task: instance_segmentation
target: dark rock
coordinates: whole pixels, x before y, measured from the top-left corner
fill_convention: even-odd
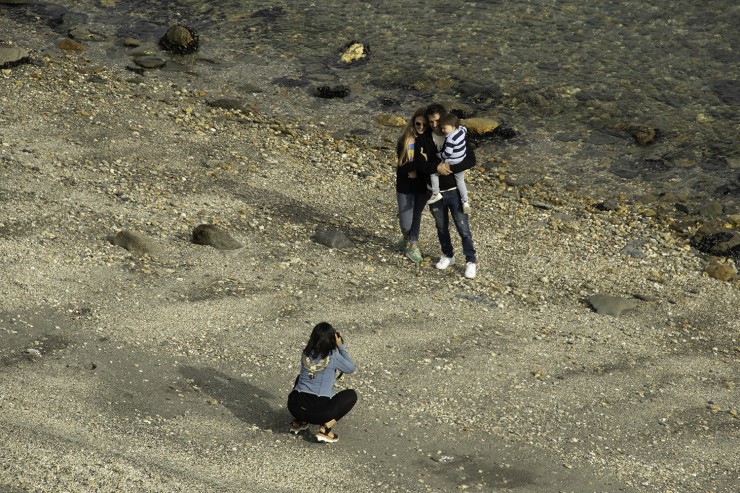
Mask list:
[[[273,6],[257,10],[251,14],[251,17],[257,19],[263,19],[270,22],[275,22],[281,17],[285,16],[286,13],[284,8],[280,6]]]
[[[699,228],[691,240],[691,246],[702,252],[718,256],[723,256],[733,258],[736,262],[740,263],[740,232],[727,230],[722,228],[705,225]]]
[[[740,198],[740,185],[730,184],[725,184],[715,189],[714,194],[718,196],[722,196],[735,197]]]
[[[193,53],[199,49],[199,36],[196,30],[182,25],[176,25],[169,28],[166,33],[159,41],[160,46],[165,50],[177,54],[188,54]]]
[[[616,211],[620,209],[619,201],[615,199],[608,199],[608,200],[595,204],[594,206],[597,210],[604,211]]]
[[[314,240],[318,243],[331,248],[339,249],[352,247],[354,244],[350,238],[342,232],[334,231],[320,231],[316,233]]]
[[[740,105],[740,80],[713,80],[711,83],[711,87],[720,99],[725,103],[729,105]]]
[[[49,22],[50,27],[66,35],[73,30],[88,23],[88,15],[84,13],[67,11],[57,17],[51,19]]]
[[[243,245],[232,237],[227,232],[216,226],[211,224],[201,224],[194,229],[192,235],[192,241],[196,244],[211,246],[220,250],[232,250],[242,248]]]
[[[338,85],[334,86],[320,86],[314,89],[314,95],[318,97],[327,99],[336,98],[344,98],[350,95],[350,90],[348,86],[342,85]]]
[[[126,66],[125,69],[129,71],[133,72],[139,75],[144,75],[146,70],[146,69],[139,67]]]
[[[219,108],[227,110],[243,110],[245,106],[243,102],[236,99],[230,98],[221,98],[213,100],[207,102],[207,105],[214,108]]]
[[[660,130],[646,125],[627,122],[623,122],[617,125],[617,129],[625,132],[629,134],[634,138],[635,142],[642,146],[646,146],[652,144],[660,135]]]
[[[517,136],[517,132],[515,130],[503,123],[495,129],[494,134],[499,137],[503,139],[511,139]]]
[[[633,300],[599,293],[589,296],[588,301],[597,313],[617,317],[623,313],[633,310],[637,308],[637,302]]]
[[[119,232],[109,240],[112,244],[123,248],[133,253],[154,255],[154,254],[158,253],[159,249],[154,240],[142,234],[132,231],[124,230]]]

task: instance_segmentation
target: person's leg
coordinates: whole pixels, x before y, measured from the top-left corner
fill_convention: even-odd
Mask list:
[[[466,172],[462,171],[454,174],[455,179],[456,183],[461,199],[463,203],[468,202],[468,197],[467,188],[464,177]]]
[[[457,193],[450,193],[449,196],[445,193],[445,202],[448,206],[458,233],[462,241],[462,246],[466,261],[475,264],[476,262],[476,253],[471,232],[468,221],[468,216],[463,212],[461,199]]]
[[[435,203],[443,198],[440,193],[439,182],[439,175],[436,173],[432,173],[430,176],[430,182],[432,194],[429,198],[426,203],[431,204]]]
[[[355,391],[351,389],[346,389],[334,395],[331,399],[328,405],[329,409],[326,411],[333,417],[321,426],[317,435],[317,440],[325,442],[332,443],[338,441],[338,436],[332,431],[332,427],[353,408],[357,401],[357,395]]]
[[[410,230],[409,229],[408,246],[405,253],[405,256],[415,263],[419,263],[423,261],[423,256],[418,246],[418,241],[423,212],[426,202],[428,193],[416,193],[414,196],[413,217]]]
[[[294,390],[289,394],[287,406],[290,413],[293,417],[290,427],[290,432],[297,434],[301,431],[308,429],[309,425],[306,413],[305,405],[302,401],[301,393],[295,390]]]
[[[397,192],[398,215],[400,231],[402,232],[403,238],[397,243],[396,247],[401,251],[405,251],[410,239],[410,232],[412,228],[414,219],[415,195]]]
[[[449,221],[448,210],[444,196],[450,192],[446,192],[443,196],[443,199],[429,206],[429,209],[434,219],[441,250],[444,257],[453,258],[454,252],[449,231]]]

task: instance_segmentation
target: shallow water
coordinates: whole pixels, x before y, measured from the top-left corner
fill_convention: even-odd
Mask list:
[[[183,23],[198,30],[202,43],[198,64],[187,58],[173,59],[184,65],[183,85],[194,84],[193,73],[204,84],[211,82],[227,95],[253,94],[256,86],[267,95],[279,93],[289,95],[270,108],[273,113],[320,119],[336,132],[354,132],[387,144],[399,131],[367,124],[379,112],[407,113],[436,99],[469,115],[492,115],[518,131],[517,138],[483,144],[479,153],[482,163],[530,181],[534,180],[574,186],[596,196],[675,193],[677,200],[698,205],[719,200],[727,214],[737,213],[740,202],[740,130],[738,68],[740,57],[740,6],[732,0],[700,2],[680,1],[651,5],[643,2],[531,1],[337,1],[137,1],[105,0],[99,1],[40,3],[9,8],[15,19],[39,25],[63,12],[84,13],[86,26],[110,39],[133,36],[154,44],[170,24]],[[347,67],[337,61],[342,47],[354,39],[371,47],[370,61]],[[627,121],[659,129],[659,136],[653,145],[639,146],[619,126]],[[312,96],[315,86],[343,84],[352,89],[346,99],[321,100]],[[110,44],[105,55],[118,62],[129,55],[117,44]]]

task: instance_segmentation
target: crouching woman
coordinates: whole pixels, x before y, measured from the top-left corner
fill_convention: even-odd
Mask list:
[[[355,366],[346,349],[341,335],[328,322],[321,322],[314,327],[308,342],[301,356],[301,369],[292,391],[288,397],[288,409],[293,417],[290,432],[297,433],[308,428],[310,424],[320,425],[316,437],[319,442],[334,443],[338,441],[338,435],[332,431],[333,426],[352,409],[358,399],[355,390],[348,389],[335,393],[333,387],[337,378],[337,372],[350,374],[355,371]]]

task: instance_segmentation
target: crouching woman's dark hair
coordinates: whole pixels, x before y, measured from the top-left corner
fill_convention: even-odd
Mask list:
[[[326,322],[321,322],[314,327],[308,342],[303,352],[306,356],[314,358],[319,357],[323,359],[327,357],[333,350],[337,348],[336,339],[336,332],[332,325]]]

